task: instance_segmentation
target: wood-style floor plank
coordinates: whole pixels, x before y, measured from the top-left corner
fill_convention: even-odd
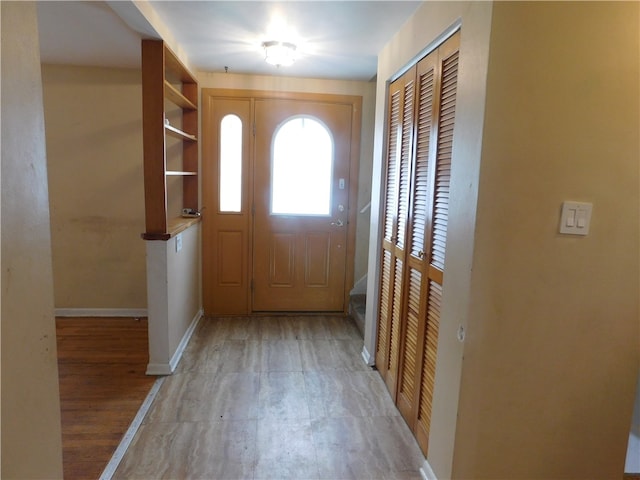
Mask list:
[[[420,480],[424,458],[414,437],[399,413],[380,375],[364,363],[361,355],[363,340],[357,326],[350,318],[322,315],[313,317],[288,315],[267,317],[229,317],[201,319],[174,374],[166,377],[141,426],[113,476],[113,480],[150,479],[170,479],[281,480],[285,479]]]
[[[153,384],[156,377],[145,376],[145,372],[148,361],[147,319],[121,318],[56,318],[62,430],[63,456],[63,473],[66,480],[99,478]]]

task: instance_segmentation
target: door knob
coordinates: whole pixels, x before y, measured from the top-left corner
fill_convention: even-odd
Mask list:
[[[331,222],[332,227],[333,226],[337,226],[340,227],[344,226],[344,222],[340,219],[335,222]]]

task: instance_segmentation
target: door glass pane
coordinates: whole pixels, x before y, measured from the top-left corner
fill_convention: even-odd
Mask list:
[[[242,121],[237,115],[227,115],[221,120],[220,133],[220,161],[219,184],[219,197],[220,212],[241,212],[241,207],[242,187],[241,183],[242,177]]]
[[[274,136],[272,160],[271,213],[285,215],[330,215],[333,157],[333,142],[329,130],[320,122],[309,117],[297,117],[289,120],[279,127]]]

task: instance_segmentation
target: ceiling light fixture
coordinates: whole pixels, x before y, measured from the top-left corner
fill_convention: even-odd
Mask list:
[[[295,44],[289,42],[275,41],[267,41],[262,44],[265,55],[265,61],[270,64],[277,66],[275,67],[285,66],[289,66],[293,64],[295,60],[296,46]]]

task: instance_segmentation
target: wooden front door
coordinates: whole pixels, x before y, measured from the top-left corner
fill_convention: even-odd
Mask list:
[[[256,101],[255,113],[256,123],[255,204],[254,227],[253,311],[343,311],[345,298],[345,276],[349,198],[349,172],[351,121],[351,105],[265,99]]]
[[[203,89],[203,137],[202,200],[203,228],[203,302],[206,315],[243,315],[255,312],[346,312],[348,293],[353,281],[353,271],[359,144],[361,97],[317,94],[274,94],[267,92]]]

